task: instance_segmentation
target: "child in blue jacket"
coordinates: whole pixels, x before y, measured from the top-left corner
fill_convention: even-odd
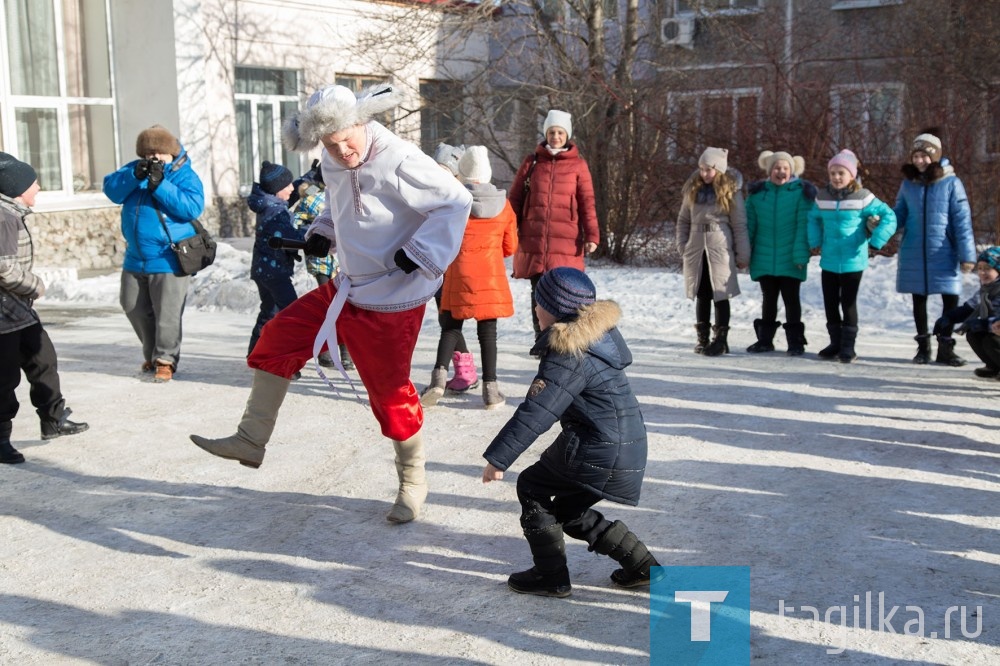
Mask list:
[[[828,162],[829,183],[818,191],[813,207],[808,216],[807,236],[811,255],[820,255],[822,287],[830,344],[817,354],[822,359],[838,358],[841,363],[849,363],[856,359],[855,344],[858,330],[857,297],[863,272],[868,265],[868,245],[880,250],[896,231],[896,218],[892,208],[861,186],[857,179],[858,159],[852,151],[844,149]]]
[[[988,248],[979,255],[976,265],[976,269],[981,286],[978,292],[962,305],[949,311],[936,321],[933,332],[936,336],[944,335],[954,326],[956,332],[965,334],[968,343],[975,353],[984,362],[984,367],[975,369],[974,374],[979,377],[990,378],[1000,378],[1000,247],[994,246]]]

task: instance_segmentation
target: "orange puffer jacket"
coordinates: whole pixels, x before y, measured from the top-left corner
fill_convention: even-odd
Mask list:
[[[450,311],[453,318],[460,320],[473,319],[479,321],[513,316],[514,311],[513,302],[503,258],[513,255],[517,247],[516,217],[503,191],[488,184],[473,184],[468,186],[473,195],[472,213],[468,222],[458,256],[445,272],[440,309]]]
[[[512,207],[519,217],[518,234],[519,246],[513,262],[513,275],[517,278],[530,278],[553,268],[565,266],[584,270],[584,243],[589,242],[599,243],[600,236],[595,206],[593,184],[587,163],[579,154],[575,145],[570,144],[569,149],[553,156],[547,151],[544,141],[521,165],[513,181],[509,198]],[[524,205],[524,186],[525,178],[535,158],[538,158],[530,176],[529,201]]]

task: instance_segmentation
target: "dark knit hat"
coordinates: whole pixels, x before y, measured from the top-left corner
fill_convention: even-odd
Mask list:
[[[1000,247],[994,246],[986,249],[980,254],[977,261],[985,263],[997,270],[1000,271]]]
[[[32,166],[19,160],[8,153],[0,152],[0,193],[11,198],[19,197],[30,188],[37,179],[37,175]]]
[[[151,154],[169,154],[176,157],[180,154],[181,148],[177,139],[164,127],[160,125],[154,125],[144,130],[138,135],[136,145],[136,153],[140,158],[144,158]]]
[[[262,189],[269,194],[276,194],[292,183],[293,177],[291,171],[282,165],[264,161],[260,169],[259,180]]]
[[[558,319],[576,314],[581,307],[594,303],[596,299],[596,287],[585,273],[577,269],[569,267],[559,267],[544,273],[537,284],[535,292],[535,299],[538,305]]]

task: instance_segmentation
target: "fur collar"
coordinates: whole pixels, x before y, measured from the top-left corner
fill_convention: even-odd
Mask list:
[[[912,163],[903,164],[901,171],[906,179],[917,183],[924,184],[935,182],[954,172],[952,166],[946,162],[932,162],[922,174]]]
[[[582,308],[576,318],[561,321],[552,325],[543,337],[546,346],[555,353],[581,355],[608,332],[616,326],[621,317],[620,307],[613,300],[600,300]]]

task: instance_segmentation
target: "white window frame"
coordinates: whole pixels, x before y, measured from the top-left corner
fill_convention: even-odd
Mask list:
[[[673,121],[680,100],[695,99],[695,112],[699,133],[702,125],[703,107],[705,100],[711,99],[730,98],[732,103],[732,115],[730,131],[731,146],[735,144],[737,134],[738,112],[737,104],[739,99],[748,97],[756,100],[756,113],[757,117],[755,137],[755,143],[759,136],[759,131],[764,91],[762,87],[744,87],[728,89],[711,89],[695,91],[674,92],[668,93],[668,116],[671,120],[671,135],[668,141],[668,155],[671,160],[682,159],[687,156],[678,154],[678,147],[676,139],[676,130]]]
[[[270,106],[272,110],[272,133],[274,143],[272,149],[276,162],[281,163],[283,155],[283,148],[281,140],[281,104],[291,102],[300,105],[300,98],[298,94],[279,95],[269,94],[234,92],[234,100],[248,102],[250,106],[250,119],[253,124],[250,139],[252,155],[251,168],[251,183],[256,179],[256,173],[262,161],[259,140],[259,127],[257,123],[258,108],[262,106]],[[239,68],[293,72],[296,77],[296,87],[301,86],[302,72],[298,70],[243,64]],[[303,170],[303,157],[299,154],[297,158],[298,164],[285,165],[297,175]],[[249,194],[250,184],[240,182],[240,193],[244,195]],[[234,69],[234,78],[238,75]]]
[[[762,0],[755,0],[756,5],[753,7],[740,7],[732,6],[739,0],[727,0],[729,8],[705,8],[698,6],[694,8],[681,6],[681,0],[673,0],[673,8],[674,16],[690,15],[707,16],[739,16],[759,13],[763,11],[763,5]],[[687,4],[701,4],[694,0],[689,0]]]
[[[830,90],[831,134],[836,143],[831,149],[849,148],[856,151],[873,144],[872,135],[880,129],[873,126],[873,121],[868,112],[870,105],[865,103],[865,116],[859,120],[862,124],[862,146],[848,146],[844,134],[843,121],[841,112],[842,98],[859,94],[868,95],[885,91],[894,91],[896,99],[895,117],[887,120],[887,124],[891,124],[891,136],[885,151],[861,156],[863,161],[874,163],[885,163],[897,161],[904,154],[903,127],[903,114],[905,85],[897,82],[875,82],[862,84],[846,84],[832,86]]]

